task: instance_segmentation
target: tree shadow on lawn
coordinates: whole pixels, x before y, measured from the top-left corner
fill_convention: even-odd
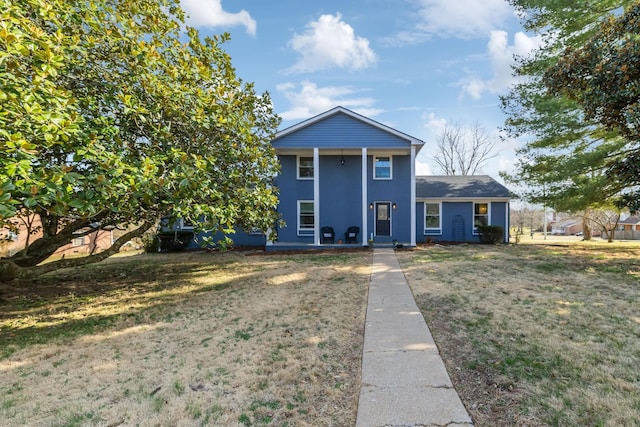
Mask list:
[[[0,284],[0,356],[0,360],[29,345],[45,343],[55,338],[70,338],[98,332],[122,320],[137,321],[153,308],[174,304],[200,293],[228,288],[233,283],[260,273],[249,269],[233,276],[217,276],[216,272],[233,263],[244,260],[237,255],[224,254],[190,253],[186,254],[146,254],[123,258],[112,258],[101,263],[57,271],[29,281],[16,281]]]

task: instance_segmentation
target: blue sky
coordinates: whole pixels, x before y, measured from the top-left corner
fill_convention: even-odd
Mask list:
[[[417,174],[439,173],[433,161],[435,138],[447,124],[460,123],[470,126],[477,122],[497,139],[498,128],[505,122],[498,98],[514,82],[511,72],[514,54],[526,55],[541,42],[537,36],[524,33],[513,9],[503,0],[344,0],[340,1],[224,0],[180,0],[189,17],[187,23],[205,35],[229,32],[232,40],[223,47],[230,54],[238,76],[245,81],[254,82],[258,93],[269,91],[276,111],[283,119],[281,129],[340,105],[425,141],[425,146],[417,157]],[[498,171],[512,171],[518,141],[507,140],[498,143],[497,155],[482,171],[498,179]]]

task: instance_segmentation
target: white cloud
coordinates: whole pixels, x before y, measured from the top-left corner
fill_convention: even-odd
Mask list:
[[[443,118],[439,118],[432,112],[423,116],[423,119],[427,122],[425,122],[424,126],[432,137],[433,136],[440,134],[443,132],[447,124],[447,120]]]
[[[255,35],[256,31],[256,22],[246,10],[242,10],[236,13],[231,13],[224,11],[221,4],[221,0],[181,0],[181,4],[188,16],[187,20],[188,24],[194,27],[231,27],[239,25],[244,26],[248,34]]]
[[[512,67],[514,64],[516,56],[524,57],[528,55],[535,49],[541,45],[542,41],[541,36],[534,36],[530,37],[522,32],[517,32],[514,36],[513,45],[508,45],[508,32],[495,30],[490,32],[490,38],[487,46],[488,54],[491,64],[492,73],[490,78],[485,80],[475,75],[470,75],[459,83],[465,93],[475,99],[479,99],[484,92],[496,93],[500,93],[504,91],[518,80],[512,73]]]
[[[485,35],[492,29],[501,26],[504,21],[514,14],[513,10],[505,0],[420,0],[418,13],[422,21],[417,27],[420,31],[445,37],[471,38]]]
[[[353,28],[342,20],[341,14],[332,15],[321,15],[319,20],[308,23],[304,34],[295,34],[288,44],[295,51],[300,55],[299,59],[287,72],[304,73],[337,67],[352,70],[366,69],[377,61],[376,55],[369,45],[369,41],[365,38],[356,36]]]
[[[350,87],[342,86],[336,86],[318,87],[314,82],[304,81],[298,86],[292,83],[285,83],[277,86],[276,90],[284,95],[291,105],[291,109],[278,114],[285,120],[298,120],[308,118],[326,111],[339,105],[359,113],[368,117],[372,117],[384,111],[373,106],[375,102],[373,98],[356,96],[356,91]]]

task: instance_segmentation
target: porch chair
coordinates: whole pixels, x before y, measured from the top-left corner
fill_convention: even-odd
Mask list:
[[[321,244],[331,243],[332,245],[335,241],[335,233],[333,228],[331,227],[326,226],[321,228]]]
[[[360,230],[360,228],[356,226],[350,226],[345,233],[345,243],[349,244],[350,243],[357,243],[357,236]]]

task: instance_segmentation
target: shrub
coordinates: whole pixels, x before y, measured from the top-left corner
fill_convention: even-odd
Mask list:
[[[484,244],[497,244],[502,242],[504,237],[504,231],[503,227],[499,226],[489,225],[483,226],[478,226],[478,230],[480,242]]]

